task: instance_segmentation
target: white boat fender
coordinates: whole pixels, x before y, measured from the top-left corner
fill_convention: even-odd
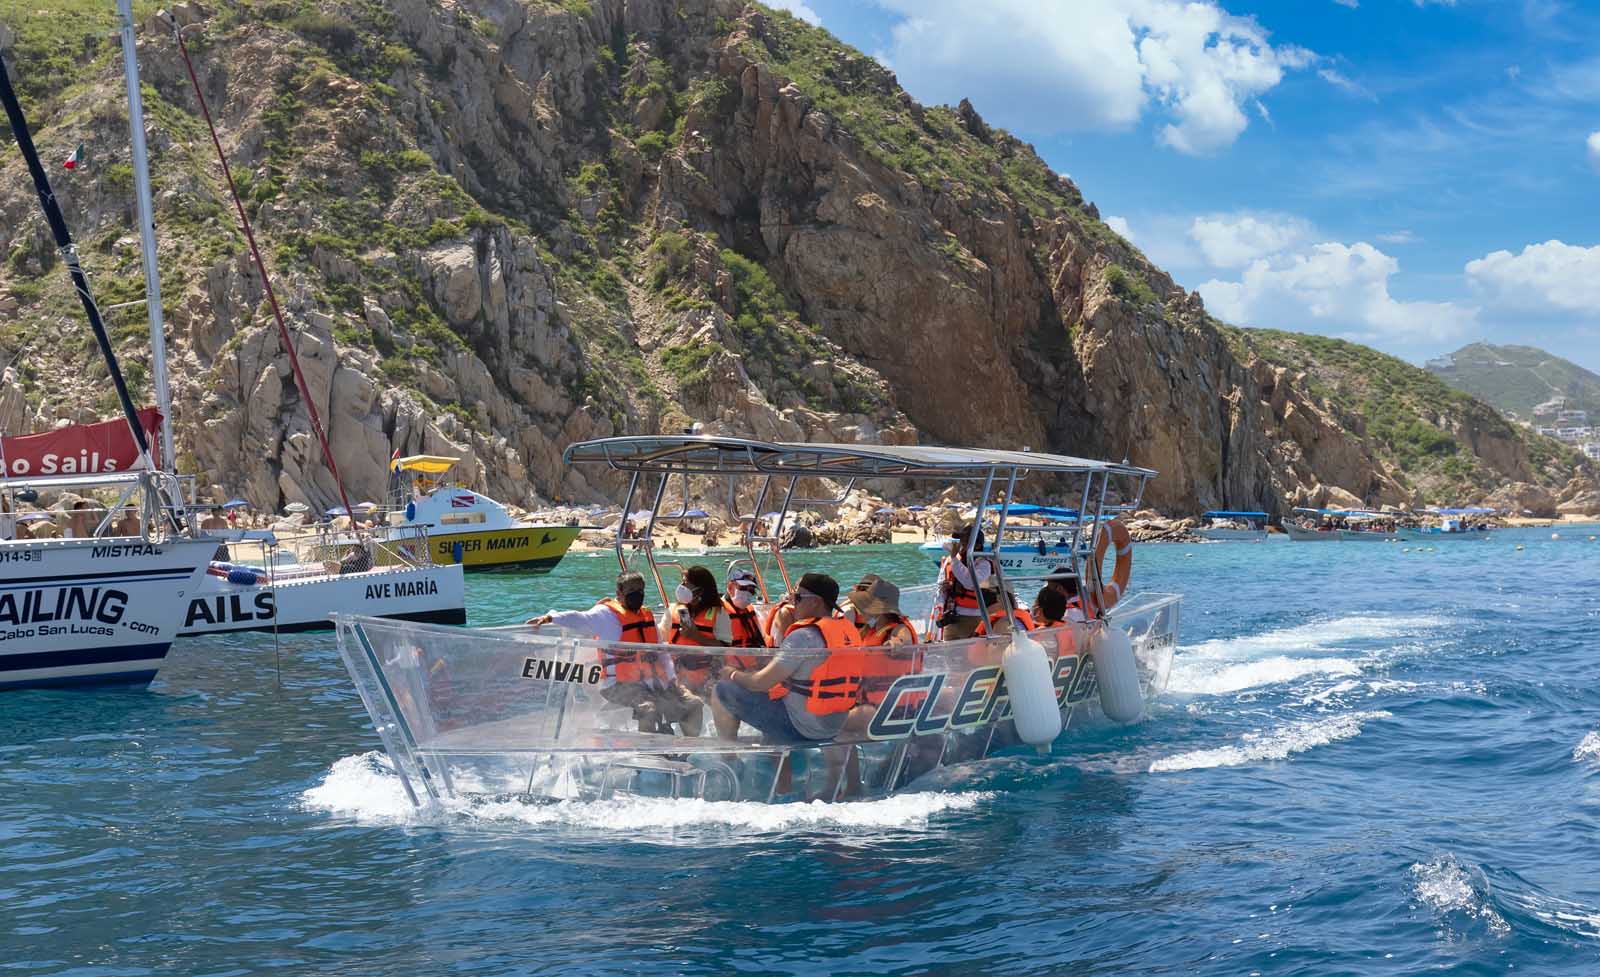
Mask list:
[[[1126,630],[1108,625],[1097,632],[1091,639],[1089,645],[1090,656],[1095,665],[1102,709],[1108,718],[1120,723],[1131,723],[1141,718],[1144,712],[1145,704],[1131,639]]]
[[[1049,752],[1050,745],[1063,729],[1053,681],[1051,663],[1044,647],[1023,632],[1013,634],[1011,645],[1004,654],[1001,662],[1015,728],[1019,738],[1043,753]]]

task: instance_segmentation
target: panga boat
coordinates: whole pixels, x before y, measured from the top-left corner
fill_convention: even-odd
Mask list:
[[[1331,509],[1317,509],[1300,507],[1293,511],[1302,518],[1284,520],[1284,528],[1292,541],[1343,541],[1392,542],[1403,538],[1396,526],[1396,517],[1388,513],[1359,510]]]
[[[1202,518],[1207,520],[1207,525],[1196,530],[1197,535],[1212,541],[1265,541],[1268,537],[1266,523],[1269,516],[1264,512],[1246,511],[1214,510],[1202,513]]]
[[[1064,525],[1079,522],[1079,513],[1076,509],[1020,503],[1010,506],[1008,516],[1034,521],[1029,523],[1008,524],[1007,531],[1014,534],[1016,541],[1003,544],[1000,548],[998,558],[1001,565],[1011,573],[1047,574],[1068,562],[1072,534],[1064,530]],[[919,551],[939,565],[947,554],[950,540],[930,540],[919,546]]]
[[[406,523],[426,526],[433,560],[440,564],[459,563],[468,571],[503,570],[546,572],[556,567],[584,527],[518,523],[510,516],[504,505],[487,496],[448,481],[443,477],[458,463],[459,457],[418,455],[397,459],[391,466],[395,474],[410,473],[412,477],[409,496],[403,500]]]
[[[989,560],[1000,588],[1041,578],[1010,573],[995,559],[1006,535],[1008,514],[994,494],[1033,473],[1081,489],[1083,521],[1070,528],[1065,564],[1091,599],[1085,621],[1018,634],[1013,611],[986,587],[977,591],[979,613],[994,614],[993,633],[960,641],[940,640],[937,625],[945,601],[939,585],[903,588],[898,605],[922,638],[913,655],[896,658],[883,648],[850,649],[864,675],[889,676],[875,704],[860,695],[835,739],[793,746],[773,744],[747,732],[733,739],[639,731],[631,710],[603,697],[606,655],[683,656],[683,646],[613,643],[551,628],[449,629],[350,616],[339,619],[339,649],[406,792],[421,807],[506,794],[566,799],[623,795],[766,801],[875,797],[918,785],[932,771],[1024,745],[1047,751],[1064,730],[1101,715],[1120,722],[1136,722],[1166,685],[1178,631],[1179,597],[1162,593],[1121,597],[1132,566],[1132,547],[1118,522],[1100,517],[1135,510],[1153,470],[1041,453],[926,447],[772,443],[732,438],[685,435],[613,438],[575,444],[564,455],[569,464],[603,465],[631,475],[628,503],[653,480],[658,513],[667,480],[687,475],[755,481],[753,514],[780,497],[782,506],[769,534],[748,516],[743,564],[755,570],[762,604],[770,607],[769,579],[794,589],[780,549],[784,523],[795,509],[843,503],[859,480],[912,479],[979,485],[975,519],[996,513],[989,551],[970,538],[963,558],[970,567]],[[636,538],[618,532],[614,548],[622,568],[637,566],[667,600],[654,550],[653,515]],[[713,675],[741,648],[695,647],[693,654],[710,654]],[[1118,566],[1107,576],[1100,565],[1114,538]],[[1131,504],[1105,504],[1112,483]]]
[[[1443,508],[1434,507],[1425,511],[1437,521],[1433,525],[1404,530],[1402,534],[1403,539],[1417,541],[1434,541],[1442,539],[1488,539],[1492,534],[1489,525],[1469,523],[1468,517],[1483,517],[1496,515],[1497,510],[1485,507]]]

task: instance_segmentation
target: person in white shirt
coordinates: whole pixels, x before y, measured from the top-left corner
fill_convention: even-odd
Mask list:
[[[671,655],[663,651],[626,648],[630,644],[659,645],[661,638],[654,615],[644,607],[645,583],[641,574],[625,571],[617,577],[615,597],[602,600],[586,611],[553,611],[526,620],[533,627],[552,625],[594,638],[607,646],[598,653],[604,669],[600,693],[606,700],[632,709],[640,733],[671,733],[676,722],[685,736],[699,736],[703,726],[704,703],[677,679]]]

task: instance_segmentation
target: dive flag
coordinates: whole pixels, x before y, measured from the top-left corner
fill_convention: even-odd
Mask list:
[[[78,168],[83,164],[85,157],[85,150],[84,146],[81,142],[66,159],[63,164],[64,168],[68,170],[74,170]]]
[[[397,473],[399,466],[400,451],[397,447],[392,454],[389,466],[390,473]]]

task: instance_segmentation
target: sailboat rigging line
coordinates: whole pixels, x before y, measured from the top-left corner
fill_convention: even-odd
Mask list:
[[[251,223],[243,207],[225,154],[216,131],[208,105],[178,24],[173,20],[171,24],[176,42],[205,121],[253,260],[274,316],[281,341],[288,356],[300,395],[306,406],[313,431],[318,440],[324,460],[333,478],[352,529],[359,536],[361,531],[348,500],[346,490],[332,455],[328,440],[300,365],[297,354],[255,239]]]
[[[14,137],[32,178],[41,207],[89,322],[117,394],[122,411],[146,470],[157,471],[143,427],[139,420],[127,385],[81,265],[67,224],[39,158],[23,111],[2,58],[0,58],[0,96]],[[181,531],[181,525],[173,506],[162,504],[158,507],[166,513],[176,531]]]

